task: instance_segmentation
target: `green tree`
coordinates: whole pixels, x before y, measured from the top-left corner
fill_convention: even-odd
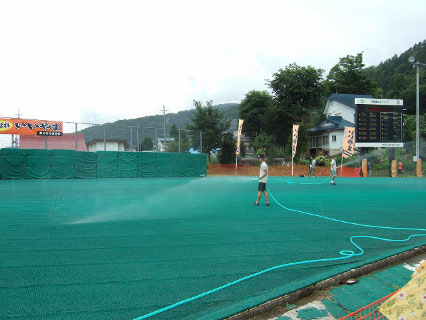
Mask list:
[[[223,164],[229,164],[235,162],[236,143],[233,137],[232,133],[225,133],[222,138],[219,155],[218,158],[220,163]]]
[[[404,141],[406,142],[415,141],[416,139],[416,116],[414,115],[408,115],[404,116],[404,129],[403,127]],[[424,140],[425,138],[426,140],[426,113],[420,116],[420,138]]]
[[[190,145],[186,131],[186,130],[177,129],[176,125],[172,125],[170,130],[170,134],[173,139],[174,137],[174,141],[171,141],[167,146],[167,151],[170,152],[188,152]]]
[[[176,125],[174,124],[172,124],[170,128],[170,136],[176,140],[177,138],[178,140],[179,134],[178,129]]]
[[[274,129],[274,134],[277,144],[285,147],[287,139],[291,134],[292,125],[299,122],[304,118],[308,116],[309,112],[318,108],[322,105],[321,100],[323,89],[321,83],[323,71],[310,66],[306,67],[301,67],[294,63],[290,65],[274,74],[272,80],[268,80],[267,83],[272,90],[276,101],[276,106],[272,119],[272,126]]]
[[[374,95],[378,88],[378,84],[371,80],[364,68],[365,66],[363,62],[363,53],[358,53],[356,56],[348,55],[346,57],[340,58],[339,63],[334,66],[330,71],[327,77],[327,83],[332,93],[363,94],[369,94]]]
[[[146,136],[140,144],[139,146],[139,150],[142,151],[152,151],[153,149],[153,145],[152,138],[150,136]]]
[[[240,104],[239,111],[239,115],[240,119],[244,119],[243,130],[244,135],[250,138],[253,140],[261,131],[265,131],[269,133],[272,131],[271,122],[276,106],[276,102],[273,96],[266,91],[261,91],[253,90],[248,92]]]
[[[195,110],[192,119],[194,125],[188,127],[192,130],[198,130],[202,132],[202,143],[203,151],[208,154],[209,159],[210,161],[210,151],[219,147],[221,143],[222,139],[222,134],[230,125],[229,121],[224,121],[222,113],[216,108],[212,107],[212,101],[207,101],[204,107],[200,101],[194,101]],[[198,139],[198,141],[194,141],[197,147],[199,147],[200,143]]]
[[[252,146],[255,150],[257,155],[257,151],[262,149],[261,153],[265,153],[268,148],[274,143],[274,137],[262,131],[254,138],[254,140],[252,142]]]

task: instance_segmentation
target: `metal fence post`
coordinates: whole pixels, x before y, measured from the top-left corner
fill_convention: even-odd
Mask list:
[[[202,132],[200,129],[200,153],[202,153]]]
[[[133,145],[133,126],[130,126],[130,146],[129,151],[132,149]]]
[[[75,149],[77,152],[78,148],[78,140],[77,135],[78,125],[79,124],[75,123]]]
[[[137,149],[135,150],[140,151],[139,146],[140,145],[139,142],[139,133],[138,129],[139,130],[138,126],[136,127],[136,131],[137,145]]]
[[[106,125],[104,125],[104,151],[106,151]]]

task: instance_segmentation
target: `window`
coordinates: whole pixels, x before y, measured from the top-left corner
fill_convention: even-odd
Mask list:
[[[337,140],[336,135],[332,135],[332,142],[336,142]]]
[[[327,136],[323,136],[322,139],[322,144],[324,145],[328,145],[329,143],[329,137]]]

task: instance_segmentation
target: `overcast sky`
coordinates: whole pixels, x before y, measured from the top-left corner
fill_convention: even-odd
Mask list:
[[[130,119],[159,113],[163,105],[171,112],[192,109],[192,100],[213,100],[214,104],[240,102],[247,92],[254,89],[266,90],[265,79],[270,79],[274,73],[294,62],[302,66],[310,65],[328,71],[341,57],[364,52],[364,61],[367,66],[376,65],[396,54],[400,54],[415,44],[426,39],[426,0],[339,0],[306,0],[302,1],[268,0],[193,0],[171,1],[161,0],[139,1],[76,0],[68,1],[18,0],[0,1],[0,116],[16,116],[19,108],[23,118],[102,123],[122,119]]]

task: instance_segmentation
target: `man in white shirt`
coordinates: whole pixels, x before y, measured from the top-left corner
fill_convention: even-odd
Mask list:
[[[315,168],[316,164],[316,160],[315,157],[311,157],[311,162],[309,170],[308,177],[310,177],[312,172],[313,177],[316,177]]]
[[[336,174],[336,156],[333,156],[333,158],[331,162],[331,183],[332,185],[336,185],[334,181]]]
[[[268,194],[266,190],[266,185],[268,178],[268,166],[264,160],[265,156],[262,154],[258,154],[258,158],[261,163],[259,175],[258,180],[258,190],[257,199],[254,205],[259,206],[259,203],[262,193],[264,194],[266,202],[266,206],[269,206],[269,198]]]

